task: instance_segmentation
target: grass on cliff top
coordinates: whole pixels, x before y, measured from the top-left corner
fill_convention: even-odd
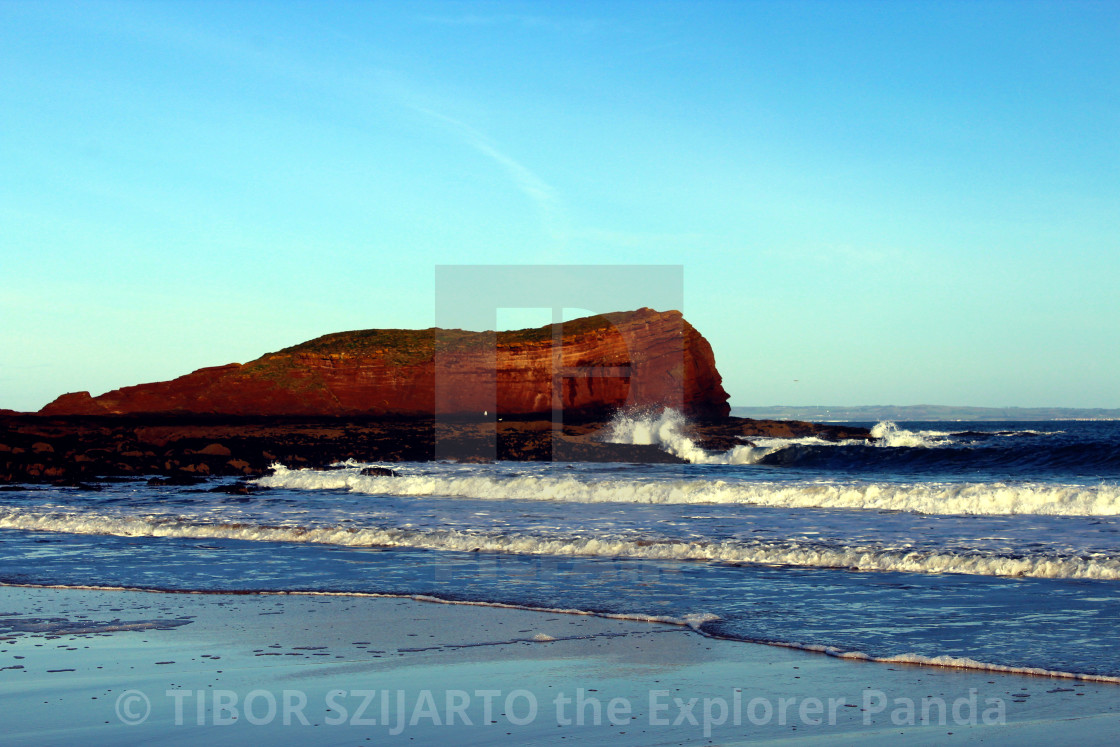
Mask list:
[[[254,373],[268,377],[286,374],[292,367],[295,357],[301,354],[352,357],[379,357],[395,365],[410,365],[433,359],[437,345],[440,350],[463,350],[491,345],[495,333],[429,328],[421,330],[397,329],[381,329],[359,330],[329,334],[266,355],[248,364]],[[509,346],[550,342],[553,336],[552,325],[497,333],[497,344]],[[611,323],[605,315],[594,315],[562,323],[564,336],[584,334],[611,327]]]
[[[498,344],[513,345],[548,342],[553,339],[553,330],[552,325],[546,325],[542,327],[507,331],[498,333]],[[595,315],[564,322],[562,326],[562,331],[564,336],[584,334],[613,326],[610,321],[603,315]]]
[[[405,363],[412,358],[423,358],[432,356],[435,346],[435,329],[421,330],[383,329],[359,330],[330,334],[278,351],[277,355],[317,354],[322,355],[364,356],[380,354],[388,354],[395,359],[399,357],[404,359],[397,362]]]

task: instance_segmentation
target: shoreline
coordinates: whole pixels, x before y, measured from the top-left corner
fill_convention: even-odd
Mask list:
[[[703,623],[716,618],[710,615],[687,615],[681,618],[633,613],[616,613],[568,608],[542,607],[501,602],[447,599],[429,594],[401,594],[373,592],[289,590],[191,590],[89,585],[35,584],[0,582],[0,594],[5,588],[116,593],[160,594],[208,597],[239,596],[406,600],[424,604],[476,607],[554,615],[566,615],[666,626],[691,632],[707,639],[751,646],[764,646],[796,651],[845,661],[988,674],[1004,675],[1120,686],[1120,675],[1105,675],[1051,670],[1035,667],[1017,667],[955,657],[925,657],[914,654],[877,657],[858,651],[847,651],[831,646],[774,640],[738,638],[707,632],[702,629]]]
[[[43,744],[60,740],[96,744],[130,744],[157,740],[189,744],[265,739],[280,744],[361,742],[422,743],[453,738],[458,743],[560,744],[571,739],[629,744],[806,740],[884,742],[903,736],[950,741],[1002,743],[1061,739],[1076,724],[1093,725],[1083,743],[1112,743],[1120,734],[1114,686],[990,672],[869,664],[790,649],[706,637],[683,627],[601,617],[386,597],[114,591],[0,586],[0,691],[8,708],[4,731],[6,744]]]

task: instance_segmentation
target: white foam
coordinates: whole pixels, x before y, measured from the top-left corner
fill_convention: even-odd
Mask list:
[[[1009,556],[992,552],[939,550],[862,546],[850,547],[792,540],[773,542],[730,540],[705,542],[587,536],[559,536],[438,529],[277,526],[196,522],[27,511],[0,512],[0,528],[98,535],[200,538],[320,544],[359,547],[404,547],[463,552],[479,551],[527,555],[576,556],[735,563],[921,573],[950,573],[988,576],[1120,580],[1120,559],[1101,556],[1062,555],[1057,553]]]
[[[871,429],[871,434],[876,440],[871,445],[882,447],[928,448],[948,444],[951,433],[931,430],[913,431],[900,428],[894,423],[889,421],[881,421]]]
[[[794,444],[809,444],[820,445],[832,443],[813,437],[797,439],[763,438],[752,438],[752,443],[740,445],[722,453],[709,452],[699,446],[685,434],[688,427],[688,420],[680,413],[670,407],[655,413],[618,413],[611,422],[609,433],[605,440],[610,443],[645,445],[657,445],[667,452],[694,464],[730,464],[735,465],[756,464],[768,455]]]
[[[772,438],[751,438],[752,443],[734,447],[724,453],[711,453],[700,447],[687,435],[688,421],[681,413],[669,407],[658,412],[619,412],[612,421],[607,441],[613,443],[656,445],[670,453],[693,464],[756,464],[772,453],[793,445],[836,445],[873,447],[908,448],[930,448],[948,444],[951,433],[931,430],[913,431],[900,428],[894,423],[887,420],[879,423],[870,430],[874,440],[856,440],[828,441],[813,436],[792,439]]]
[[[768,641],[757,641],[780,647],[790,648],[824,654],[837,658],[878,663],[897,664],[970,670],[1065,679],[1101,683],[1120,684],[1120,676],[1079,673],[1033,667],[1020,667],[983,662],[965,657],[955,657],[947,655],[929,656],[911,653],[877,657],[858,651],[846,651],[832,646]]]
[[[645,445],[656,445],[670,453],[692,463],[710,463],[711,455],[699,447],[682,432],[688,424],[683,415],[669,407],[659,413],[633,414],[620,413],[616,414],[610,425],[610,432],[605,440],[610,443]]]
[[[795,508],[865,509],[951,515],[1059,515],[1104,516],[1120,515],[1120,486],[1104,483],[1095,486],[1036,483],[910,483],[841,481],[785,482],[663,478],[659,480],[596,479],[583,475],[503,475],[491,469],[478,468],[452,474],[419,474],[384,477],[360,475],[360,467],[322,471],[306,469],[292,470],[274,463],[273,474],[255,480],[260,486],[301,490],[345,490],[355,494],[409,496],[446,496],[485,500],[532,500],[583,503],[740,504]]]

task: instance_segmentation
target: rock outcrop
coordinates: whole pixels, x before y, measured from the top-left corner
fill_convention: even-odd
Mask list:
[[[507,420],[500,422],[457,420],[437,423],[434,418],[332,417],[311,418],[262,416],[181,415],[55,416],[21,413],[0,416],[0,491],[14,489],[10,483],[48,483],[91,487],[90,482],[125,479],[151,479],[154,484],[195,484],[216,476],[254,477],[266,473],[275,461],[289,466],[328,469],[333,463],[350,459],[362,462],[428,461],[437,458],[463,462],[516,461],[547,461],[677,463],[684,461],[655,445],[606,443],[602,436],[611,429],[607,423],[557,424],[547,420]],[[690,425],[688,435],[705,448],[720,452],[744,443],[744,438],[814,436],[835,440],[870,437],[867,429],[789,421],[757,421],[732,417]],[[220,491],[252,489],[242,484],[212,488]]]
[[[559,347],[554,345],[553,327],[496,333],[455,330],[368,330],[332,334],[264,356],[252,362],[202,369],[170,381],[126,387],[93,398],[88,392],[64,394],[39,412],[51,416],[157,414],[421,417],[494,414],[505,417],[552,417],[555,407],[563,410],[565,418],[600,418],[621,407],[671,406],[698,418],[726,418],[729,407],[710,345],[677,311],[636,310],[583,318],[562,324]]]

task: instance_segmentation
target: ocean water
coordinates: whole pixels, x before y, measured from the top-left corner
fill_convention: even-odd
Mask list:
[[[229,479],[192,487],[150,486],[144,480],[107,484],[100,490],[30,486],[0,492],[0,584],[223,592],[227,591],[391,595],[658,620],[691,626],[704,635],[804,648],[835,656],[1079,677],[1120,682],[1120,649],[1113,644],[1120,627],[1120,422],[1066,421],[1036,423],[872,423],[877,442],[828,443],[814,439],[751,439],[725,453],[706,452],[687,438],[685,420],[672,411],[656,416],[619,416],[606,436],[621,442],[653,443],[690,461],[685,465],[488,463],[392,463],[398,477],[363,476],[364,464],[347,462],[322,471],[278,466],[255,484],[266,489],[246,496],[210,491]]]

